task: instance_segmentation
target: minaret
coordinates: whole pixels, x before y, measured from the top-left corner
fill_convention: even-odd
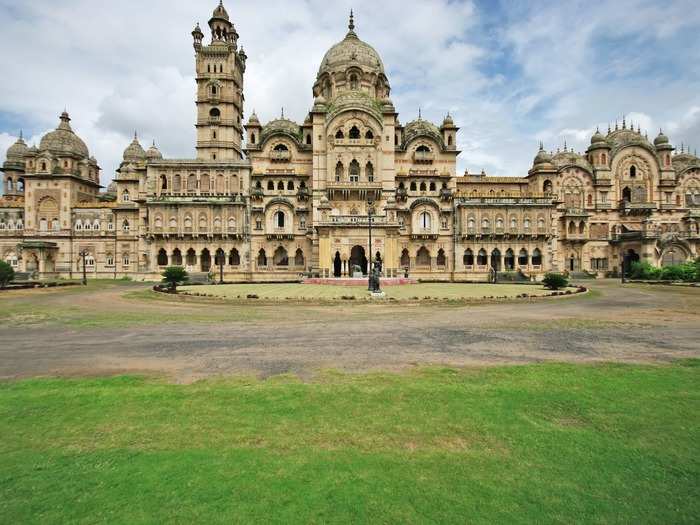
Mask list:
[[[238,35],[221,1],[209,21],[211,33],[211,44],[203,45],[204,35],[198,23],[192,34],[196,53],[197,111],[197,158],[201,160],[218,161],[239,160],[243,158],[242,149],[242,124],[244,97],[243,92],[243,81],[245,69],[246,56],[242,49],[238,50]]]

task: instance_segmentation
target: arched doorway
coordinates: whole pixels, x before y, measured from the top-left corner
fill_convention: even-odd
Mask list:
[[[573,272],[578,271],[579,269],[579,263],[578,259],[575,254],[572,253],[567,260],[567,267],[568,271]]]
[[[506,271],[510,271],[514,270],[515,266],[515,255],[512,249],[508,249],[505,256],[504,260],[505,266]]]
[[[211,255],[208,249],[204,249],[201,254],[200,260],[201,264],[201,271],[208,273],[211,269]]]
[[[673,266],[682,264],[686,262],[688,258],[686,251],[682,248],[678,246],[670,246],[663,252],[662,259],[662,266]]]
[[[365,252],[365,248],[361,246],[357,245],[352,248],[351,253],[349,264],[350,265],[349,269],[351,272],[354,271],[354,266],[358,266],[361,268],[363,275],[367,275],[368,271],[368,261]]]
[[[334,270],[334,277],[338,278],[341,277],[342,273],[342,262],[341,257],[339,252],[337,251],[333,262]]]
[[[625,253],[624,260],[624,270],[625,274],[629,273],[631,268],[632,264],[640,261],[640,257],[634,249],[630,249]]]
[[[491,267],[496,271],[501,271],[501,254],[500,250],[496,249],[495,248],[492,252],[491,257]]]

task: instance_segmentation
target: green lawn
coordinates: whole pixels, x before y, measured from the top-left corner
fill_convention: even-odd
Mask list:
[[[0,383],[0,523],[427,523],[696,523],[700,512],[700,361],[688,361],[665,366],[602,365],[598,366],[542,365],[488,369],[425,369],[402,375],[344,375],[328,372],[308,384],[285,376],[263,381],[242,378],[203,382],[185,386],[132,377],[68,380],[50,379]]]
[[[179,290],[191,294],[196,293],[232,299],[239,298],[245,299],[250,293],[263,299],[309,299],[332,300],[344,297],[368,298],[366,286],[343,286],[300,284],[236,284],[234,285],[185,286]],[[505,284],[494,285],[488,284],[474,284],[436,283],[434,284],[420,284],[400,286],[388,286],[383,289],[387,297],[399,300],[422,299],[428,298],[436,299],[469,300],[496,297],[515,297],[523,293],[540,296],[552,293],[539,285]]]

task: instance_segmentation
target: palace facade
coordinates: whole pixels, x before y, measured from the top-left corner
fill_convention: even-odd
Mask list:
[[[196,55],[197,154],[195,159],[165,159],[154,145],[145,151],[136,137],[126,149],[113,183],[102,193],[99,165],[72,129],[68,113],[61,114],[59,126],[30,148],[21,138],[9,148],[2,168],[4,195],[0,202],[0,256],[19,271],[35,278],[78,277],[85,269],[91,278],[157,279],[165,266],[184,265],[191,273],[222,273],[227,281],[295,281],[302,275],[347,276],[358,266],[366,271],[370,253],[381,255],[387,276],[409,273],[414,278],[436,280],[486,280],[492,268],[536,278],[548,271],[586,272],[603,275],[618,271],[622,261],[645,260],[655,265],[674,264],[700,255],[700,159],[682,149],[679,154],[662,132],[652,141],[625,122],[604,134],[596,132],[586,153],[538,151],[527,176],[510,178],[456,173],[458,128],[449,114],[439,126],[421,118],[402,125],[391,99],[391,87],[380,55],[357,35],[352,17],[346,37],[325,54],[313,87],[313,108],[302,124],[282,117],[262,125],[254,112],[244,124],[244,80],[247,56],[238,43],[239,35],[221,3],[209,21],[210,39],[197,26],[192,33]],[[371,211],[372,246],[367,237]]]

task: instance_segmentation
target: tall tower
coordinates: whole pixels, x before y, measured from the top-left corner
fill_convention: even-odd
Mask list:
[[[242,124],[244,99],[243,90],[243,81],[247,56],[242,48],[238,50],[238,35],[221,0],[209,22],[211,33],[211,43],[203,46],[204,35],[198,23],[192,34],[196,53],[197,111],[197,158],[201,160],[211,160],[216,161],[239,160],[243,158],[242,147],[243,128]]]

